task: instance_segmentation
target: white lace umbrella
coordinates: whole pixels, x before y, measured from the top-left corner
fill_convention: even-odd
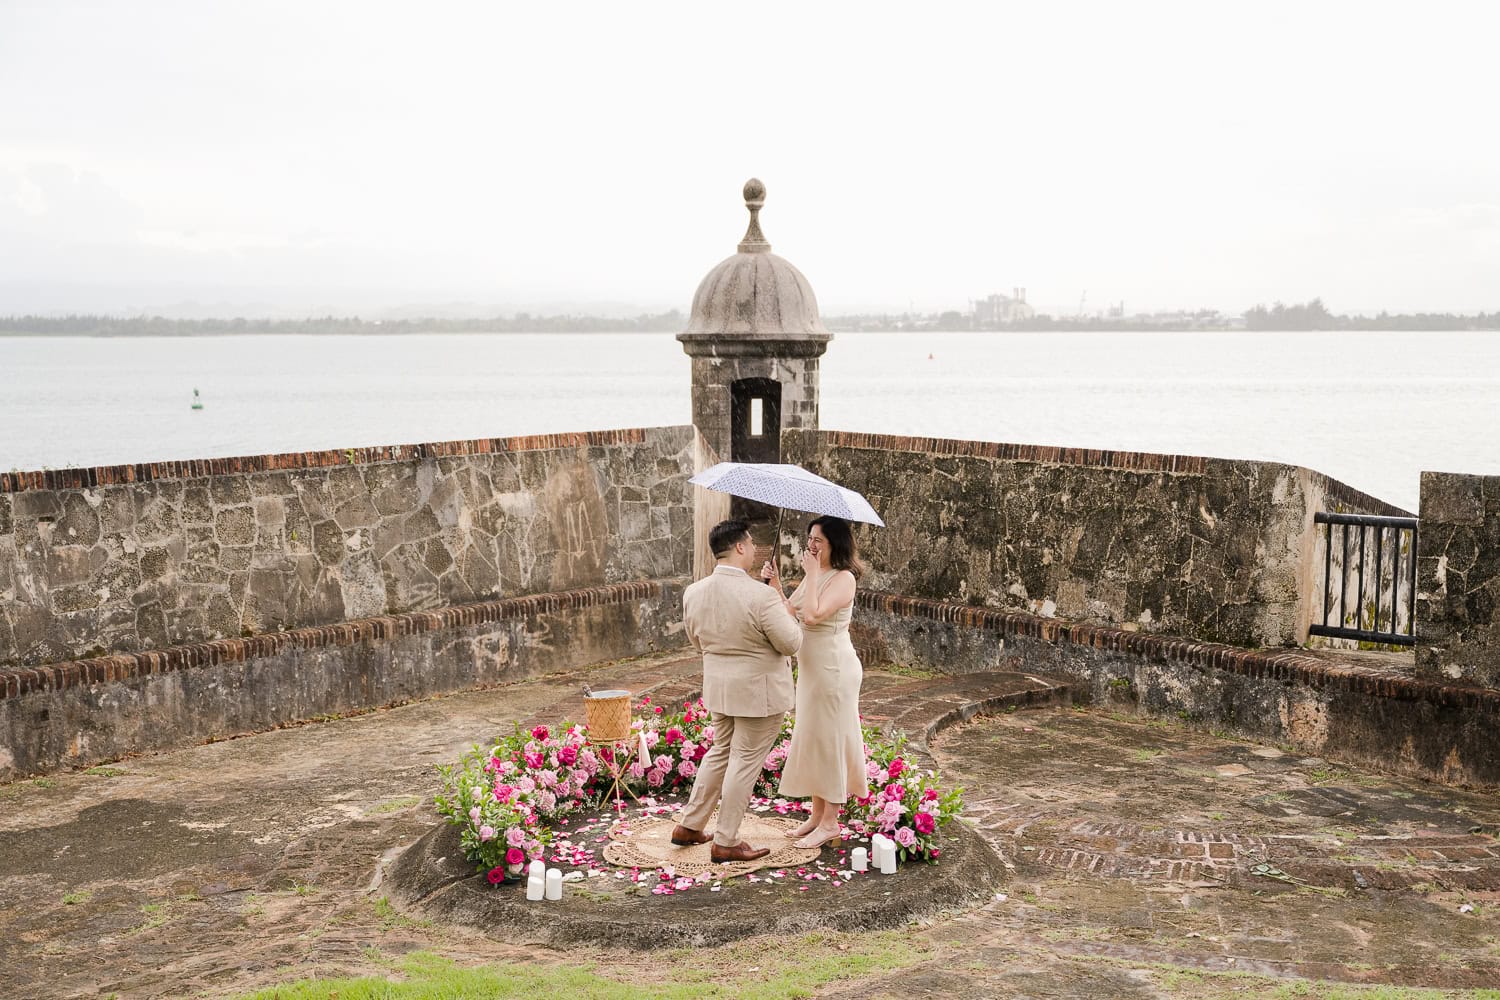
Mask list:
[[[884,522],[862,495],[807,471],[796,465],[722,462],[692,477],[689,482],[712,490],[792,510],[836,516],[847,520],[884,526]]]

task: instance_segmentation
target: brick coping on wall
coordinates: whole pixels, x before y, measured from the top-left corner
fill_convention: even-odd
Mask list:
[[[978,441],[829,430],[817,430],[823,444],[833,447],[918,453],[922,454],[1109,468],[1136,472],[1199,475],[1207,473],[1210,463],[1240,460],[1169,454]],[[1331,499],[1377,514],[1392,516],[1416,516],[1411,513],[1347,485],[1320,472],[1307,470]]]
[[[529,617],[540,614],[624,604],[662,596],[665,584],[679,581],[642,580],[568,591],[539,594],[337,623],[132,653],[119,653],[43,666],[0,669],[0,700],[17,698],[33,692],[54,692],[81,686],[127,680],[150,675],[252,660],[287,650],[347,646],[454,628]]]
[[[1249,649],[1029,614],[929,600],[875,591],[859,591],[857,606],[903,618],[917,618],[1062,644],[1126,653],[1265,679],[1400,700],[1428,702],[1448,707],[1500,712],[1500,691],[1444,684],[1359,664],[1330,662],[1295,649]]]
[[[93,488],[99,486],[225,475],[322,468],[434,458],[636,444],[644,443],[649,428],[575,432],[303,452],[36,471],[0,473],[0,493],[17,493],[28,490]]]

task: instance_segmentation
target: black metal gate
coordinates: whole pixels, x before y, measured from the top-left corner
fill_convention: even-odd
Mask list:
[[[1311,635],[1404,646],[1416,645],[1414,606],[1416,588],[1417,518],[1318,512],[1314,521],[1326,526],[1321,540],[1324,550],[1323,621],[1310,627]]]

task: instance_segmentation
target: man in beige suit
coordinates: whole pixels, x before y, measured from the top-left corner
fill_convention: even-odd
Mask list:
[[[702,655],[704,667],[703,697],[714,727],[713,745],[700,764],[689,800],[670,839],[680,847],[712,841],[711,857],[714,862],[749,861],[768,855],[770,849],[756,849],[739,839],[739,829],[752,792],[786,715],[795,705],[795,690],[788,657],[801,647],[802,631],[779,590],[748,575],[755,565],[755,548],[745,521],[727,520],[712,528],[708,542],[717,562],[713,573],[689,586],[683,594],[684,622],[689,642]],[[703,829],[717,805],[718,815],[712,839]]]

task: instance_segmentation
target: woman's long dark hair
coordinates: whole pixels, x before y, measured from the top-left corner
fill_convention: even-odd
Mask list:
[[[849,570],[857,580],[863,575],[865,567],[858,554],[857,548],[849,522],[836,516],[824,515],[810,521],[807,529],[809,534],[814,526],[820,527],[829,545],[829,565],[836,570]]]

